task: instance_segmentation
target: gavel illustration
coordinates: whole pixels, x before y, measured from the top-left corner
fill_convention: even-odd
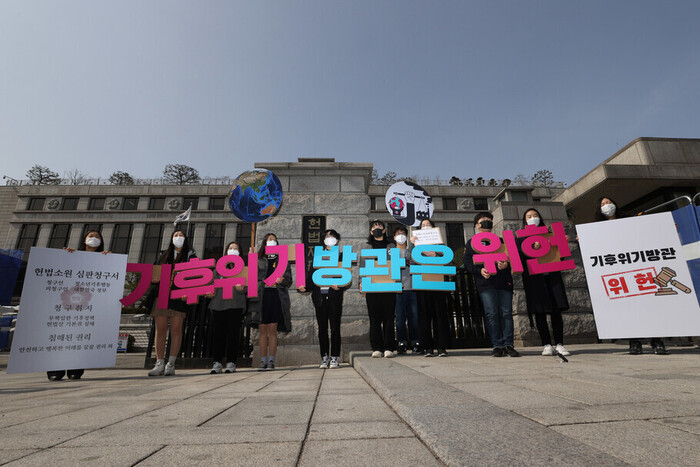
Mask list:
[[[668,267],[663,267],[658,275],[654,278],[654,282],[662,288],[658,292],[667,292],[671,290],[667,287],[669,283],[678,289],[687,294],[692,293],[690,288],[674,279],[673,279],[677,274],[674,270]]]

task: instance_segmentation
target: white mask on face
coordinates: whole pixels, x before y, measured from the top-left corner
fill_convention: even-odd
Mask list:
[[[277,241],[275,240],[270,240],[266,242],[266,246],[275,246],[277,245]]]
[[[400,234],[395,237],[395,239],[396,243],[401,245],[405,244],[407,239],[406,235],[402,234]]]
[[[240,255],[239,251],[236,249],[229,249],[227,252],[228,255],[236,255],[236,256]]]
[[[101,243],[101,240],[97,237],[88,237],[85,241],[86,246],[88,246],[94,248],[99,247]]]
[[[540,222],[540,218],[538,217],[532,217],[528,219],[526,219],[526,223],[529,225],[531,225],[538,226]]]
[[[616,207],[615,204],[606,204],[602,206],[601,207],[601,213],[607,217],[610,217],[614,215],[616,211]]]
[[[324,239],[324,244],[329,247],[335,246],[338,242],[336,238],[334,237],[328,237]]]
[[[179,237],[174,237],[172,241],[173,241],[173,245],[177,248],[182,248],[184,244],[185,239],[186,238],[182,237],[177,236]]]

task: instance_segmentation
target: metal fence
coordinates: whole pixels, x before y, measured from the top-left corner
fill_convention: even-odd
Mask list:
[[[456,286],[455,292],[447,294],[447,301],[451,343],[451,348],[490,348],[490,341],[485,323],[483,306],[478,295],[473,277],[462,268],[458,268],[455,278]],[[179,356],[181,360],[180,367],[202,367],[211,363],[213,329],[211,325],[207,299],[192,307],[188,313],[183,328],[183,338]],[[253,348],[251,344],[251,328],[242,325],[238,358],[240,367],[249,366]],[[155,332],[155,326],[152,321],[150,330],[148,348],[144,367],[152,366],[155,360],[153,355]],[[167,342],[166,355],[170,353],[170,338]]]
[[[450,316],[450,332],[454,339],[452,343],[452,348],[478,348],[491,346],[485,322],[483,306],[476,289],[474,278],[463,268],[458,268],[455,278],[456,288],[455,292],[448,295],[448,308]]]
[[[195,305],[191,306],[183,326],[183,337],[179,355],[180,360],[179,367],[202,367],[211,363],[213,334],[213,327],[210,322],[211,313],[208,308],[209,298]],[[238,366],[250,366],[250,358],[253,348],[250,344],[251,332],[250,327],[241,326],[239,342]],[[155,333],[155,323],[152,319],[149,335],[149,340],[144,367],[152,366],[156,360],[153,356]],[[170,335],[168,335],[167,344],[165,355],[170,355]]]

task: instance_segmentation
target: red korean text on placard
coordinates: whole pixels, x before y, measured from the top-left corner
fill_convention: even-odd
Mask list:
[[[654,294],[658,291],[658,287],[653,279],[657,276],[656,268],[650,268],[640,269],[601,276],[607,296],[611,299],[626,298],[643,295]]]

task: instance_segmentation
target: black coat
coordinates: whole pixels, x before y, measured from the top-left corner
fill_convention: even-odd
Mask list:
[[[258,259],[258,297],[249,299],[247,303],[247,313],[245,323],[255,328],[261,322],[262,306],[265,288],[264,280],[268,275],[268,260],[264,257]],[[291,332],[291,305],[288,290],[293,282],[290,263],[288,263],[282,278],[282,282],[275,287],[279,295],[282,311],[283,320],[278,323],[277,331],[286,333]],[[254,285],[248,284],[249,288]]]
[[[312,302],[315,308],[320,308],[322,304],[321,288],[314,283],[312,279],[312,276],[315,270],[312,265],[312,267],[306,271],[306,290],[311,293]],[[328,294],[329,299],[337,306],[342,307],[343,302],[344,292],[350,287],[351,283],[336,290],[329,287]],[[339,261],[342,261],[342,252],[339,255]]]
[[[527,260],[529,258],[524,255],[521,248],[522,242],[518,242],[518,246],[524,270],[522,274],[523,285],[526,295],[527,306],[529,315],[536,313],[548,313],[565,311],[569,309],[569,304],[561,272],[556,272],[532,275],[528,273]]]
[[[474,278],[477,289],[480,292],[487,290],[506,290],[513,291],[513,282],[510,265],[506,269],[498,270],[496,274],[491,275],[487,280],[481,274],[482,264],[474,264],[473,257],[475,252],[472,246],[472,240],[471,238],[466,242],[463,260],[463,264],[467,272],[471,274]]]

